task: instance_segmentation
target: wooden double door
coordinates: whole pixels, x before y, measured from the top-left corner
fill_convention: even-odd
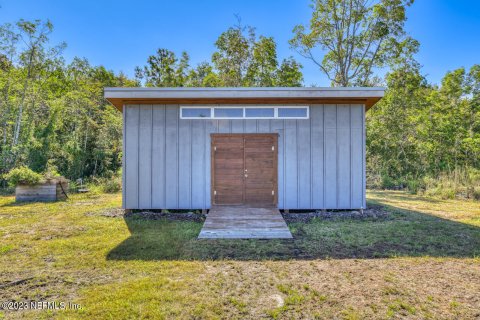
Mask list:
[[[278,134],[211,134],[211,160],[212,182],[212,205],[238,205],[271,206],[277,206],[277,193],[278,167],[277,160]]]

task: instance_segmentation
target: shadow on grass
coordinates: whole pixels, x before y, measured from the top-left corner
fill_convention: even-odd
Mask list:
[[[140,218],[124,218],[132,235],[109,252],[107,259],[112,260],[212,260],[223,259],[246,260],[279,260],[333,258],[339,259],[348,258],[379,258],[399,256],[474,257],[480,256],[480,228],[473,226],[413,211],[408,211],[392,207],[384,207],[391,213],[383,218],[315,220],[309,223],[290,223],[289,227],[294,237],[294,240],[230,240],[226,239],[216,240],[197,240],[202,223],[159,220],[147,220]]]

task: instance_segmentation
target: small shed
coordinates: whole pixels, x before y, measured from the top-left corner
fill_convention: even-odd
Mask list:
[[[128,209],[208,209],[213,205],[275,206],[281,209],[360,209],[366,207],[365,184],[365,112],[384,96],[384,88],[303,88],[105,88],[105,97],[123,113],[123,208]]]

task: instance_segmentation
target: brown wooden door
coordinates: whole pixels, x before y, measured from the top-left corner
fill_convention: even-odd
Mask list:
[[[244,204],[244,144],[243,135],[212,135],[212,166],[213,204]]]
[[[244,204],[260,206],[269,206],[276,205],[277,201],[277,134],[212,134],[212,203],[218,205],[237,205]]]
[[[277,187],[276,183],[277,177],[277,135],[245,135],[244,140],[245,170],[245,203],[259,205],[272,205],[276,204],[276,194]]]

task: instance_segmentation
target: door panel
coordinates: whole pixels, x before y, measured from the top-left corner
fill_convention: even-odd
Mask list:
[[[213,189],[213,204],[244,204],[244,147],[243,136],[233,136],[212,136],[212,172],[214,173],[212,181]]]
[[[245,137],[245,164],[247,176],[245,179],[245,204],[257,204],[272,205],[276,204],[276,193],[277,187],[276,183],[277,177],[277,139],[276,135],[260,135],[262,136]]]
[[[277,134],[212,134],[212,203],[218,205],[225,204],[242,204],[264,206],[269,206],[276,205],[277,201]]]

